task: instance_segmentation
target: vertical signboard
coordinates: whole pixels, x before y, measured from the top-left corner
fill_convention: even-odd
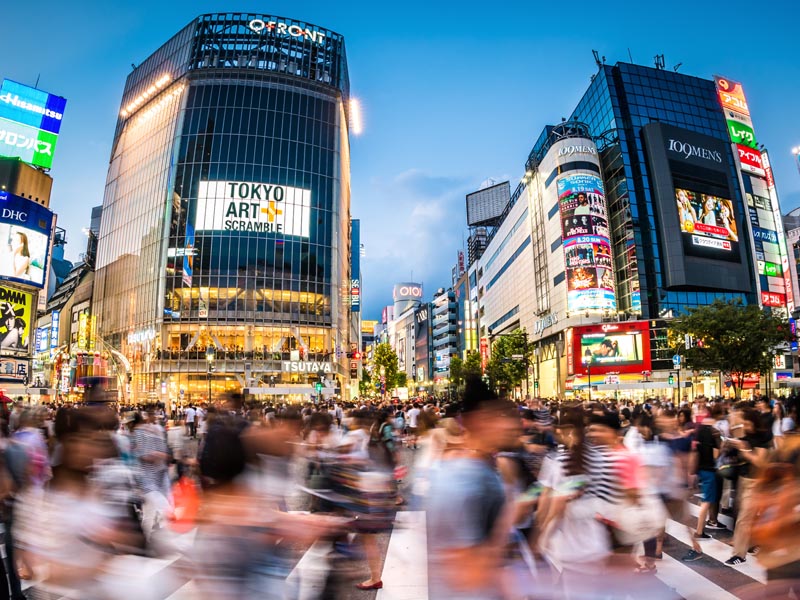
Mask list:
[[[360,312],[361,300],[360,273],[360,220],[354,218],[351,222],[351,270],[350,293],[350,303],[352,312]]]
[[[187,221],[186,225],[185,246],[183,259],[182,280],[183,284],[188,287],[192,287],[194,249],[195,239],[195,232],[193,224]]]
[[[759,150],[749,108],[741,83],[719,76],[715,76],[718,98],[725,114],[730,138],[737,150],[742,174],[760,184],[751,186],[755,193],[747,193],[747,199],[754,245],[756,253],[757,277],[759,281],[761,304],[768,307],[783,308],[791,312],[794,306],[788,253],[779,202],[767,153]],[[762,196],[766,186],[768,198]]]
[[[616,310],[616,306],[610,238],[602,179],[594,174],[571,174],[560,177],[557,181],[558,201],[561,220],[562,242],[565,258],[568,310],[573,312]]]

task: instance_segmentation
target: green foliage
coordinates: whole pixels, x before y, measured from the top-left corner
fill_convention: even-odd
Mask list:
[[[450,359],[450,363],[449,368],[451,385],[457,388],[463,384],[464,380],[464,362],[459,355],[453,355]]]
[[[372,382],[369,372],[364,368],[362,372],[362,377],[359,382],[359,396],[369,396],[375,394],[375,388]]]
[[[373,371],[372,369],[373,383],[380,386],[381,378],[381,367],[383,367],[385,380],[385,386],[387,391],[398,387],[398,358],[396,353],[388,343],[380,343],[375,349],[373,356]]]
[[[508,390],[520,385],[525,378],[528,364],[533,349],[528,345],[523,331],[518,329],[506,335],[499,336],[492,346],[490,359],[487,365],[486,372],[492,385],[499,388]],[[522,359],[512,358],[520,355]]]
[[[729,301],[716,300],[712,305],[689,309],[687,314],[676,319],[670,325],[670,345],[675,352],[683,356],[686,367],[692,370],[720,371],[731,378],[737,398],[747,373],[767,374],[773,363],[777,345],[789,341],[789,325],[787,320],[774,316],[771,312],[763,310],[756,305],[743,305],[739,300]],[[688,333],[697,341],[693,348],[685,349],[685,337]]]
[[[395,385],[392,387],[398,388],[407,387],[408,381],[407,373],[403,372],[398,372],[395,381]]]
[[[471,376],[482,376],[481,360],[480,353],[474,350],[472,351],[468,351],[466,359],[464,362],[464,370],[463,375],[465,379]]]

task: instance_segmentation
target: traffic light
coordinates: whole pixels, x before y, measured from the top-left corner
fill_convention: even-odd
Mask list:
[[[322,382],[317,382],[315,385],[316,392],[319,393],[322,391],[323,386]]]
[[[361,358],[361,354],[359,352],[355,352],[352,357],[354,361],[355,360],[359,360]]]
[[[668,383],[671,387],[674,383],[674,377],[671,373],[668,377]]]

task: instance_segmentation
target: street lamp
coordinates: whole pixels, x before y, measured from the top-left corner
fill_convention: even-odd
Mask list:
[[[215,370],[213,365],[215,358],[215,347],[210,345],[206,352],[207,370],[208,397],[208,402],[211,403],[211,373]]]
[[[595,357],[587,347],[587,352],[583,357],[583,364],[587,367],[588,385],[588,394],[589,402],[592,403],[592,393],[591,370],[591,366]]]

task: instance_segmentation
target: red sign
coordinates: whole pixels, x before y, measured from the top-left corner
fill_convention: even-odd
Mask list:
[[[487,363],[488,365],[489,351],[489,347],[488,338],[482,337],[480,340],[480,344],[481,366],[482,370],[485,370]]]
[[[609,323],[573,328],[571,342],[572,352],[567,354],[572,373],[586,377],[590,366],[592,375],[630,373],[641,374],[641,372],[651,370],[651,357],[649,327],[649,321],[635,321],[631,322]]]
[[[753,173],[757,175],[764,176],[765,172],[762,161],[762,157],[760,152],[747,146],[740,144],[736,144],[738,151],[741,164],[743,170]]]
[[[762,305],[772,307],[783,307],[786,303],[785,295],[779,293],[767,292],[761,291],[761,299]]]
[[[750,112],[746,100],[741,83],[724,78],[719,76],[715,76],[715,81],[717,86],[719,99],[723,107],[733,110],[741,114],[750,116]]]

